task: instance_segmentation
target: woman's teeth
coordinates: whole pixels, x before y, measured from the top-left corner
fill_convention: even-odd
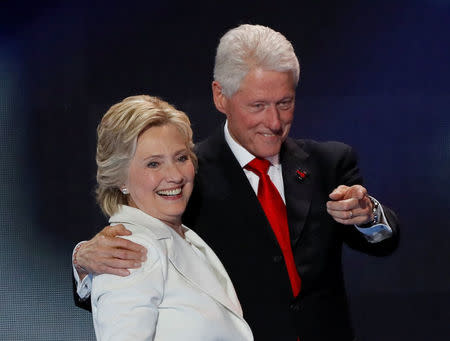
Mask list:
[[[177,195],[181,193],[181,188],[176,188],[178,189],[164,190],[158,191],[157,194],[165,196],[173,196]]]

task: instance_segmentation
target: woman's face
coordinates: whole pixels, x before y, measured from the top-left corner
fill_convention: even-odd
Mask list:
[[[189,151],[186,146],[185,138],[174,125],[168,124],[163,126],[152,127],[143,132],[138,138],[135,155],[131,161],[129,168],[127,181],[125,185],[128,189],[130,194],[129,204],[174,227],[181,225],[181,218],[193,189],[194,173],[194,167],[189,155]]]

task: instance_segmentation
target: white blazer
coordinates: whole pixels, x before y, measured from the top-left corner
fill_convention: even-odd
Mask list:
[[[111,217],[109,221],[112,225],[121,223],[132,232],[131,236],[124,237],[145,246],[148,251],[147,260],[141,268],[131,270],[131,274],[126,277],[104,274],[94,276],[91,295],[93,319],[97,340],[162,340],[166,341],[177,340],[225,341],[254,340],[249,326],[243,318],[242,310],[231,281],[221,262],[204,241],[193,231],[185,227],[185,239],[178,235],[171,227],[139,210],[128,206],[121,206],[119,212]]]

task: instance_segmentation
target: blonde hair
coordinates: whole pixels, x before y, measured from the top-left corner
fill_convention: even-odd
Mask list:
[[[184,112],[177,110],[168,103],[158,98],[145,95],[128,97],[111,107],[103,117],[97,128],[97,137],[98,137],[96,158],[97,168],[97,183],[96,194],[97,202],[107,216],[113,215],[121,204],[127,204],[127,196],[122,193],[120,188],[125,182],[129,165],[135,153],[138,137],[148,128],[170,124],[176,127],[185,138],[187,148],[195,168],[197,167],[197,158],[193,151],[192,131],[189,118]]]

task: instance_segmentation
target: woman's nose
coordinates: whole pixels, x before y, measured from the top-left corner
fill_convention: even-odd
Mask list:
[[[166,176],[167,180],[173,182],[178,183],[182,181],[183,180],[183,176],[182,173],[176,164],[169,164],[164,171],[166,172]]]

